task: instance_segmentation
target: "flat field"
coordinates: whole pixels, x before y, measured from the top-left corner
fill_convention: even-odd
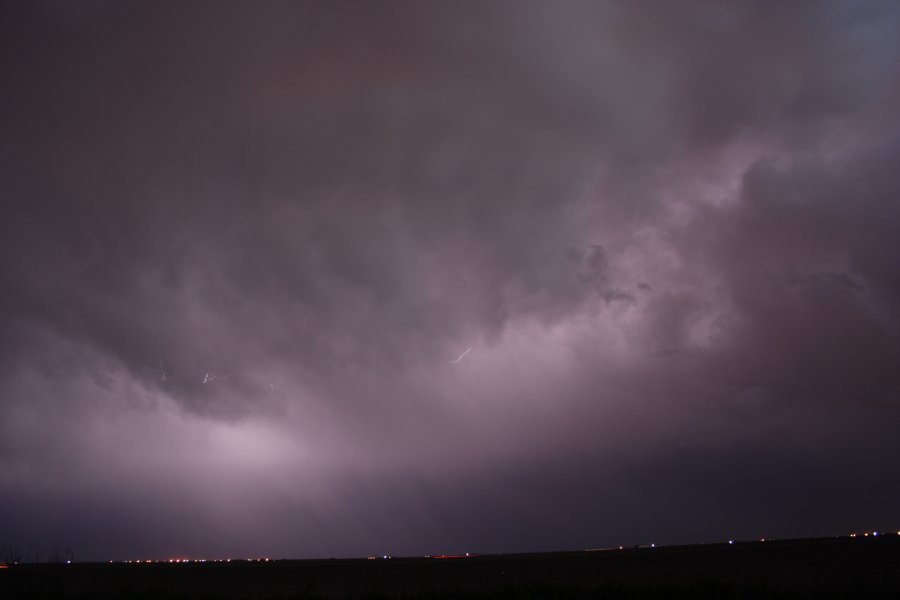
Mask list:
[[[900,535],[881,535],[877,537],[832,538],[587,551],[538,554],[487,555],[457,558],[395,558],[386,560],[344,559],[258,562],[234,561],[229,563],[145,564],[100,563],[16,565],[0,570],[0,597],[11,600],[28,598],[103,599],[113,598],[146,599],[180,598],[193,599],[366,599],[477,598],[490,599],[595,598],[600,599],[653,598],[900,598]]]

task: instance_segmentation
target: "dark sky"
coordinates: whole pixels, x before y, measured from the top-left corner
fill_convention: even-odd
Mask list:
[[[355,2],[3,2],[0,20],[0,546],[36,554],[70,546],[80,559],[246,556],[305,557],[545,550],[832,534],[900,526],[900,6],[894,0],[825,2],[462,1]]]

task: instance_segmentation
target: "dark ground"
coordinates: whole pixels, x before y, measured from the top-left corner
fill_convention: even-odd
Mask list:
[[[381,560],[331,560],[171,564],[131,564],[15,565],[0,571],[0,597],[12,600],[20,598],[251,599],[374,598],[611,598],[900,598],[900,535],[882,535],[878,537],[836,538],[616,550],[517,555],[494,555],[452,559],[408,558]]]

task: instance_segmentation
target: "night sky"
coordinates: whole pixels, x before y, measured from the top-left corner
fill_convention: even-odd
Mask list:
[[[507,552],[840,534],[900,526],[900,3],[892,0],[819,2],[361,1],[331,2],[3,2],[0,19],[0,547],[45,557],[70,547],[78,560],[232,556],[309,557]]]

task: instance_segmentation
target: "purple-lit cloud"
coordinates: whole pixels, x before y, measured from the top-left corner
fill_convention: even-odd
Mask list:
[[[530,550],[834,533],[870,525],[894,527],[900,449],[890,425],[898,418],[900,346],[900,172],[900,8],[891,2],[741,3],[601,3],[559,2],[271,4],[215,3],[124,8],[104,3],[4,7],[2,187],[0,282],[0,548],[74,547],[82,558],[164,557],[172,554],[310,556]]]

